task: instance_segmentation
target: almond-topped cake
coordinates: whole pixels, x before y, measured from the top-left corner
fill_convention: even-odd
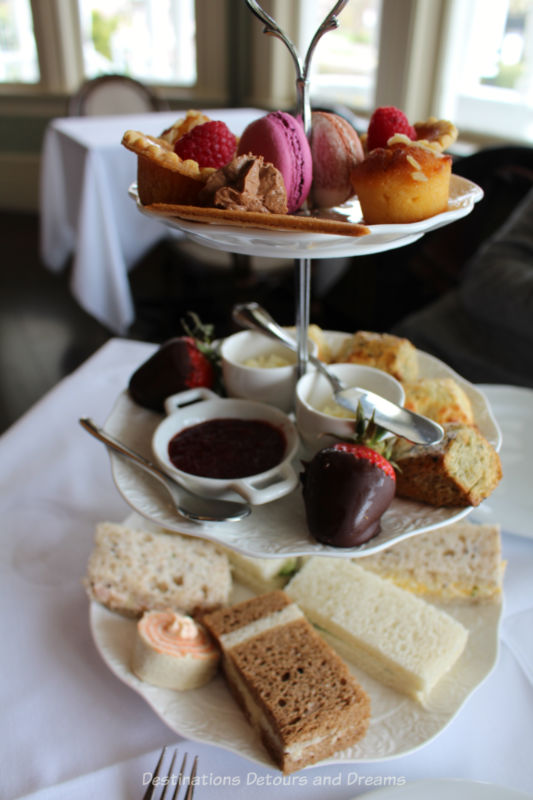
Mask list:
[[[370,705],[368,697],[353,677],[344,663],[306,620],[298,606],[282,591],[274,591],[204,616],[202,622],[222,649],[222,667],[230,688],[250,723],[260,736],[264,745],[280,769],[287,774],[328,757],[337,751],[351,746],[365,735],[369,723]]]
[[[452,158],[420,142],[412,142],[404,135],[395,137],[396,141],[388,143],[386,147],[371,150],[365,159],[353,168],[351,178],[361,206],[364,222],[369,225],[378,224],[405,224],[423,220],[447,210],[448,205]]]

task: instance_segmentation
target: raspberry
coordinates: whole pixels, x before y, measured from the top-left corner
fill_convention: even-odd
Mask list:
[[[417,140],[416,131],[409,123],[404,113],[395,107],[381,107],[375,110],[370,121],[367,134],[367,148],[369,151],[379,147],[386,147],[388,139],[397,133],[406,135],[412,140]]]
[[[224,122],[220,121],[209,121],[195,127],[175,142],[174,150],[178,156],[185,160],[190,159],[197,161],[200,167],[208,167],[219,168],[224,166],[231,161],[235,153],[237,141]]]

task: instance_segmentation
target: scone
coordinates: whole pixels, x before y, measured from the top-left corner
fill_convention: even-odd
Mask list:
[[[405,224],[423,220],[447,210],[449,194],[452,161],[451,157],[421,143],[411,142],[406,136],[396,136],[393,144],[372,150],[367,157],[353,168],[351,175],[353,185],[361,206],[364,222],[369,225],[376,224]]]
[[[398,440],[391,456],[397,469],[396,478],[396,496],[427,503],[434,506],[466,507],[479,505],[496,487],[502,476],[501,462],[496,450],[475,427],[458,423],[450,423],[444,426],[445,434],[440,443],[433,445],[413,445],[405,440]]]
[[[380,369],[390,374],[401,382],[417,380],[418,374],[418,360],[416,348],[408,339],[385,333],[380,333],[365,331],[358,331],[346,340],[336,355],[334,361],[338,363],[353,363],[362,364]]]
[[[410,410],[423,415],[441,424],[452,422],[459,422],[470,425],[474,424],[474,416],[471,401],[466,393],[453,378],[449,377],[441,378],[422,378],[415,381],[404,382],[405,396],[404,407]]]

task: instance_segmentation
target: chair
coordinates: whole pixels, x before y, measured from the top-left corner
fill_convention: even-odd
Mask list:
[[[109,74],[85,81],[77,91],[70,98],[68,104],[68,116],[109,115],[168,110],[169,106],[167,102],[158,97],[152,89],[140,82],[126,75]]]

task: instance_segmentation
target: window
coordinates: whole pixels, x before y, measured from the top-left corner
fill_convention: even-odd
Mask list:
[[[196,80],[196,50],[195,5],[194,0],[79,0],[80,19],[82,38],[84,73],[88,78],[111,72],[125,74],[149,83],[193,86]]]
[[[369,111],[373,108],[378,59],[379,31],[381,0],[351,0],[339,15],[339,27],[323,36],[316,48],[311,65],[310,88],[312,101],[334,100],[358,110]],[[313,34],[333,6],[332,0],[315,0],[314,4],[306,0],[301,7],[302,18],[299,50],[303,58]]]
[[[85,79],[114,72],[128,75],[160,88],[169,98],[211,106],[226,102],[228,94],[228,63],[229,10],[234,0],[45,0],[0,0],[0,88],[5,87],[4,95],[13,94],[14,86],[25,99],[40,94],[66,95],[75,91]]]
[[[30,0],[0,0],[0,82],[7,83],[37,83],[40,77],[30,4]]]
[[[443,114],[455,120],[459,128],[500,136],[517,136],[526,140],[533,138],[533,0],[454,0],[450,5],[448,25],[449,33],[442,70],[442,93],[440,99],[440,109]]]

